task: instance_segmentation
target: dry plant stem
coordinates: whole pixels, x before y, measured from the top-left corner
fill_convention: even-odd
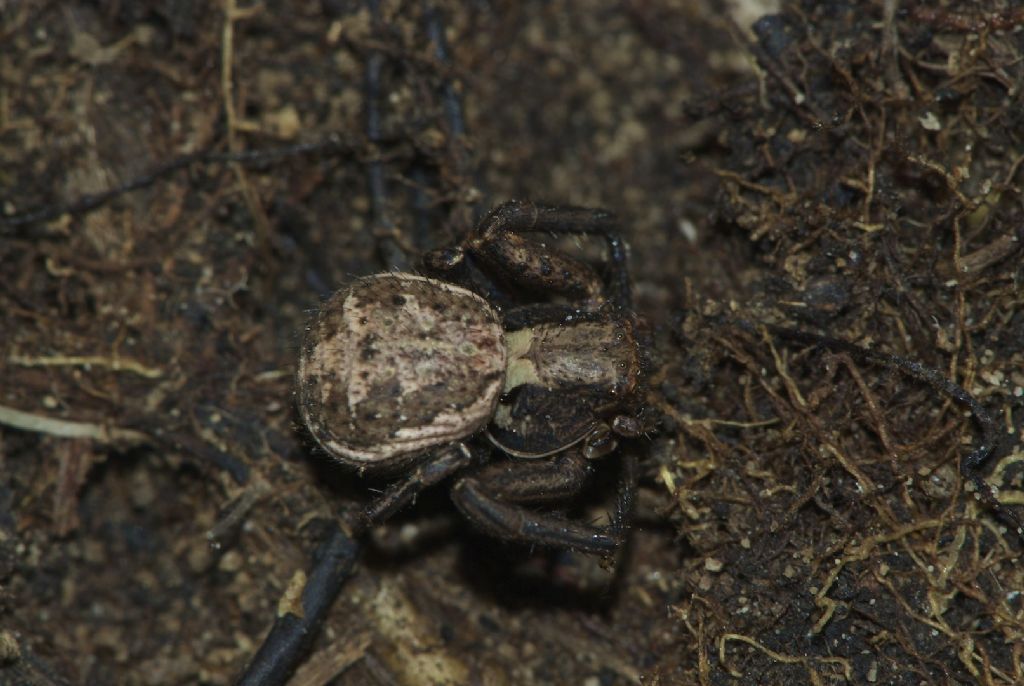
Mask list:
[[[381,103],[383,99],[381,79],[385,58],[381,51],[373,50],[367,55],[364,74],[364,99],[366,136],[373,152],[373,158],[366,164],[367,181],[371,203],[372,229],[377,242],[380,258],[388,269],[408,271],[409,261],[399,239],[399,231],[391,217],[388,207],[385,173],[380,153],[380,147],[384,137],[382,126],[383,117]],[[367,0],[366,4],[370,14],[372,27],[377,43],[384,41],[380,3],[376,0]]]
[[[331,681],[365,656],[366,652],[372,641],[372,636],[367,632],[339,640],[320,650],[295,672],[289,686],[321,686]]]
[[[731,36],[754,56],[760,66],[768,72],[788,94],[793,105],[793,111],[809,125],[813,127],[821,126],[828,119],[825,115],[793,82],[778,62],[762,48],[760,44],[747,38],[747,34],[730,19],[728,26]]]
[[[896,455],[898,448],[894,443],[890,432],[881,409],[876,399],[861,375],[859,370],[848,354],[844,353],[839,358],[852,376],[866,403],[870,414],[875,423],[875,429],[888,455],[893,459]]]
[[[453,160],[454,181],[458,188],[466,188],[471,182],[477,190],[483,188],[483,182],[478,169],[474,172],[470,167],[470,151],[467,140],[467,129],[461,99],[451,78],[444,78],[441,89],[441,97],[446,121],[449,157]],[[445,27],[440,11],[430,2],[424,2],[425,28],[434,50],[434,56],[440,65],[442,72],[450,73],[452,69],[450,51],[445,35]],[[457,196],[456,225],[460,231],[468,231],[472,224],[484,213],[480,200],[484,193],[467,194],[476,196],[476,201],[462,192]]]
[[[221,83],[227,129],[228,147],[229,151],[235,151],[237,144],[236,133],[239,127],[235,104],[233,72],[234,62],[234,25],[236,21],[243,20],[260,11],[263,7],[258,4],[243,10],[237,8],[235,0],[224,0],[224,11],[225,19],[222,31],[221,58]],[[261,249],[265,251],[269,250],[271,235],[270,222],[242,166],[236,162],[230,165],[255,224],[257,237]]]
[[[301,616],[292,612],[279,614],[265,640],[244,673],[236,682],[236,686],[280,686],[286,683],[318,628],[344,581],[350,576],[358,556],[359,544],[341,528],[336,525],[314,556],[314,561],[301,595]]]
[[[236,483],[243,484],[249,480],[249,470],[247,465],[234,456],[192,435],[176,432],[164,433],[159,428],[149,433],[134,429],[114,426],[108,424],[65,420],[27,412],[6,406],[0,405],[0,424],[21,430],[69,439],[89,439],[103,444],[124,446],[147,445],[157,445],[193,455],[229,474]]]
[[[30,413],[0,405],[0,424],[26,431],[46,434],[62,438],[83,438],[95,440],[104,443],[142,444],[151,440],[147,434],[138,431],[101,424],[63,420]]]
[[[29,367],[40,366],[77,366],[88,367],[92,366],[107,368],[113,371],[121,371],[130,372],[146,378],[155,379],[163,376],[164,372],[161,368],[147,366],[137,361],[127,358],[122,358],[116,355],[110,357],[98,355],[78,355],[30,356],[12,355],[7,360],[13,364]]]
[[[1018,534],[1024,539],[1024,527],[1017,517],[1000,503],[993,489],[979,473],[981,468],[996,446],[1000,433],[998,423],[978,401],[963,388],[952,382],[940,373],[917,362],[897,355],[873,351],[846,341],[778,326],[770,326],[766,329],[772,334],[786,339],[848,353],[852,358],[897,369],[915,379],[922,381],[960,405],[967,407],[977,422],[982,432],[982,443],[961,460],[960,473],[973,483],[979,495],[987,505],[1011,521]],[[741,323],[741,327],[750,330],[750,323]]]
[[[848,659],[837,657],[808,657],[796,655],[789,655],[771,650],[753,638],[740,634],[728,633],[721,636],[718,641],[719,655],[719,660],[734,677],[742,679],[745,675],[742,671],[729,666],[726,647],[728,641],[736,641],[744,643],[768,655],[777,661],[786,664],[800,664],[807,670],[809,679],[815,684],[824,683],[821,679],[821,675],[817,673],[813,665],[819,664],[826,665],[836,665],[842,669],[842,673],[846,680],[851,680],[853,673],[852,664]]]
[[[149,187],[166,176],[195,164],[237,163],[251,166],[260,165],[299,155],[322,154],[357,155],[357,144],[334,134],[322,140],[268,149],[218,153],[205,150],[179,156],[125,183],[97,193],[83,195],[67,203],[50,202],[11,216],[0,216],[0,235],[14,235],[16,229],[28,227],[54,220],[64,215],[79,215],[95,209],[122,195]]]
[[[389,486],[383,495],[339,527],[335,527],[315,555],[302,596],[302,617],[288,611],[277,617],[269,633],[243,675],[236,682],[237,686],[277,686],[285,683],[303,655],[308,643],[312,639],[321,620],[342,586],[352,573],[359,551],[357,540],[372,526],[383,522],[414,499],[420,491],[441,481],[475,458],[467,451],[454,450],[439,460],[425,463],[406,478]]]

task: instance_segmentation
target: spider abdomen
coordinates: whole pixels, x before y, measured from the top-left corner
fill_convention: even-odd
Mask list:
[[[466,289],[441,281],[408,274],[396,273],[362,277],[326,300],[307,332],[299,364],[299,406],[306,424],[320,445],[338,461],[369,467],[397,465],[437,447],[475,434],[491,419],[504,384],[506,357],[504,334],[498,313],[483,299]]]

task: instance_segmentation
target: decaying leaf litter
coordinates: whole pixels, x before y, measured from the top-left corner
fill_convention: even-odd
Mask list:
[[[413,683],[426,664],[437,683],[729,683],[757,673],[768,683],[1017,683],[1022,671],[1020,543],[1007,521],[979,503],[956,468],[980,437],[969,415],[925,384],[821,347],[795,345],[727,324],[731,319],[784,323],[921,361],[975,394],[1005,432],[985,469],[1009,508],[1021,503],[1022,329],[1022,12],[995,2],[933,9],[895,3],[790,3],[749,32],[717,5],[683,9],[635,3],[443,8],[453,57],[449,67],[432,59],[414,7],[385,7],[386,29],[375,31],[365,10],[324,3],[193,8],[171,3],[19,5],[5,10],[0,130],[3,233],[0,561],[3,677],[13,683],[229,683],[249,657],[333,515],[366,498],[368,487],[310,454],[291,403],[297,335],[319,297],[353,276],[381,269],[378,247],[388,239],[421,250],[463,232],[478,187],[490,202],[515,197],[609,207],[624,217],[642,311],[656,328],[660,368],[651,380],[651,405],[661,429],[647,442],[640,522],[630,554],[614,578],[579,558],[538,555],[487,542],[462,526],[439,494],[381,532],[334,608],[295,683]],[[90,211],[24,224],[9,221],[36,207],[66,204],[136,178],[183,154],[268,149],[331,137],[333,148],[246,165],[194,163]],[[373,150],[363,137],[363,61],[373,50],[386,55],[386,140]],[[466,103],[466,162],[446,139],[438,89],[453,82]],[[393,229],[371,219],[365,165],[379,158],[388,170]]]

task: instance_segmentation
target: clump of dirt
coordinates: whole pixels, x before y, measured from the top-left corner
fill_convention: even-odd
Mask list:
[[[675,460],[663,466],[663,476],[677,500],[680,529],[699,554],[685,563],[689,596],[674,607],[706,652],[680,661],[680,679],[710,682],[718,675],[758,674],[765,683],[1014,683],[1022,679],[1021,627],[1019,511],[1021,482],[1022,278],[1021,132],[1023,13],[997,7],[936,10],[886,3],[869,10],[862,4],[794,3],[757,23],[747,48],[757,60],[759,79],[728,94],[690,102],[692,117],[714,117],[721,125],[712,143],[723,152],[713,163],[698,150],[690,159],[721,178],[715,226],[748,239],[753,257],[741,277],[745,300],[729,306],[692,297],[679,332],[691,353],[674,366],[666,411],[676,419]],[[969,413],[953,392],[828,344],[799,344],[729,321],[780,322],[919,361],[965,388],[985,406]],[[993,433],[1001,434],[985,465],[980,502],[971,465],[957,466]],[[1007,507],[992,507],[989,483]]]

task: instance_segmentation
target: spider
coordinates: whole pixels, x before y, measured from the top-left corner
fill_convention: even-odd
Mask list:
[[[622,541],[636,486],[634,456],[625,457],[614,519],[608,527],[573,521],[529,507],[560,502],[583,491],[595,460],[615,452],[618,438],[641,434],[641,373],[645,365],[636,316],[632,310],[624,244],[616,232],[614,217],[606,211],[507,201],[490,212],[462,243],[427,254],[424,267],[435,278],[406,273],[383,273],[361,278],[327,299],[308,328],[298,364],[299,411],[314,438],[333,459],[363,471],[404,472],[406,476],[368,506],[353,526],[357,532],[387,519],[423,489],[457,473],[450,494],[461,513],[487,534],[504,539],[610,556]],[[607,284],[590,265],[529,239],[531,233],[595,235],[606,240],[609,257]],[[539,302],[501,309],[480,292],[496,298],[502,287],[572,300]]]
[[[427,253],[422,263],[426,278],[408,273],[401,241],[396,241],[382,160],[374,159],[366,166],[373,227],[383,261],[399,271],[359,279],[326,301],[308,329],[300,359],[298,394],[300,411],[313,437],[333,459],[364,471],[405,474],[355,516],[341,522],[319,547],[302,594],[302,615],[280,614],[237,683],[246,686],[284,683],[330,603],[354,567],[360,535],[413,501],[420,491],[454,476],[451,491],[456,506],[483,531],[495,537],[610,556],[624,540],[637,482],[635,457],[626,453],[611,524],[601,527],[532,509],[565,500],[584,489],[596,459],[614,452],[618,438],[640,434],[642,409],[640,384],[644,353],[631,300],[625,248],[609,212],[508,202],[497,207],[456,245]],[[588,234],[606,240],[609,272],[604,281],[590,266],[530,240],[526,234]],[[437,176],[467,179],[464,121],[457,90],[446,80],[440,89],[453,169]],[[367,54],[365,78],[366,138],[373,145],[383,145],[382,53]],[[439,64],[450,63],[439,14],[425,2],[422,21]],[[367,3],[378,34],[384,26],[376,1]],[[429,204],[418,193],[412,204],[421,217]],[[467,210],[468,194],[452,211]],[[410,175],[421,178],[425,170],[413,167]],[[331,366],[344,360],[352,366]]]

